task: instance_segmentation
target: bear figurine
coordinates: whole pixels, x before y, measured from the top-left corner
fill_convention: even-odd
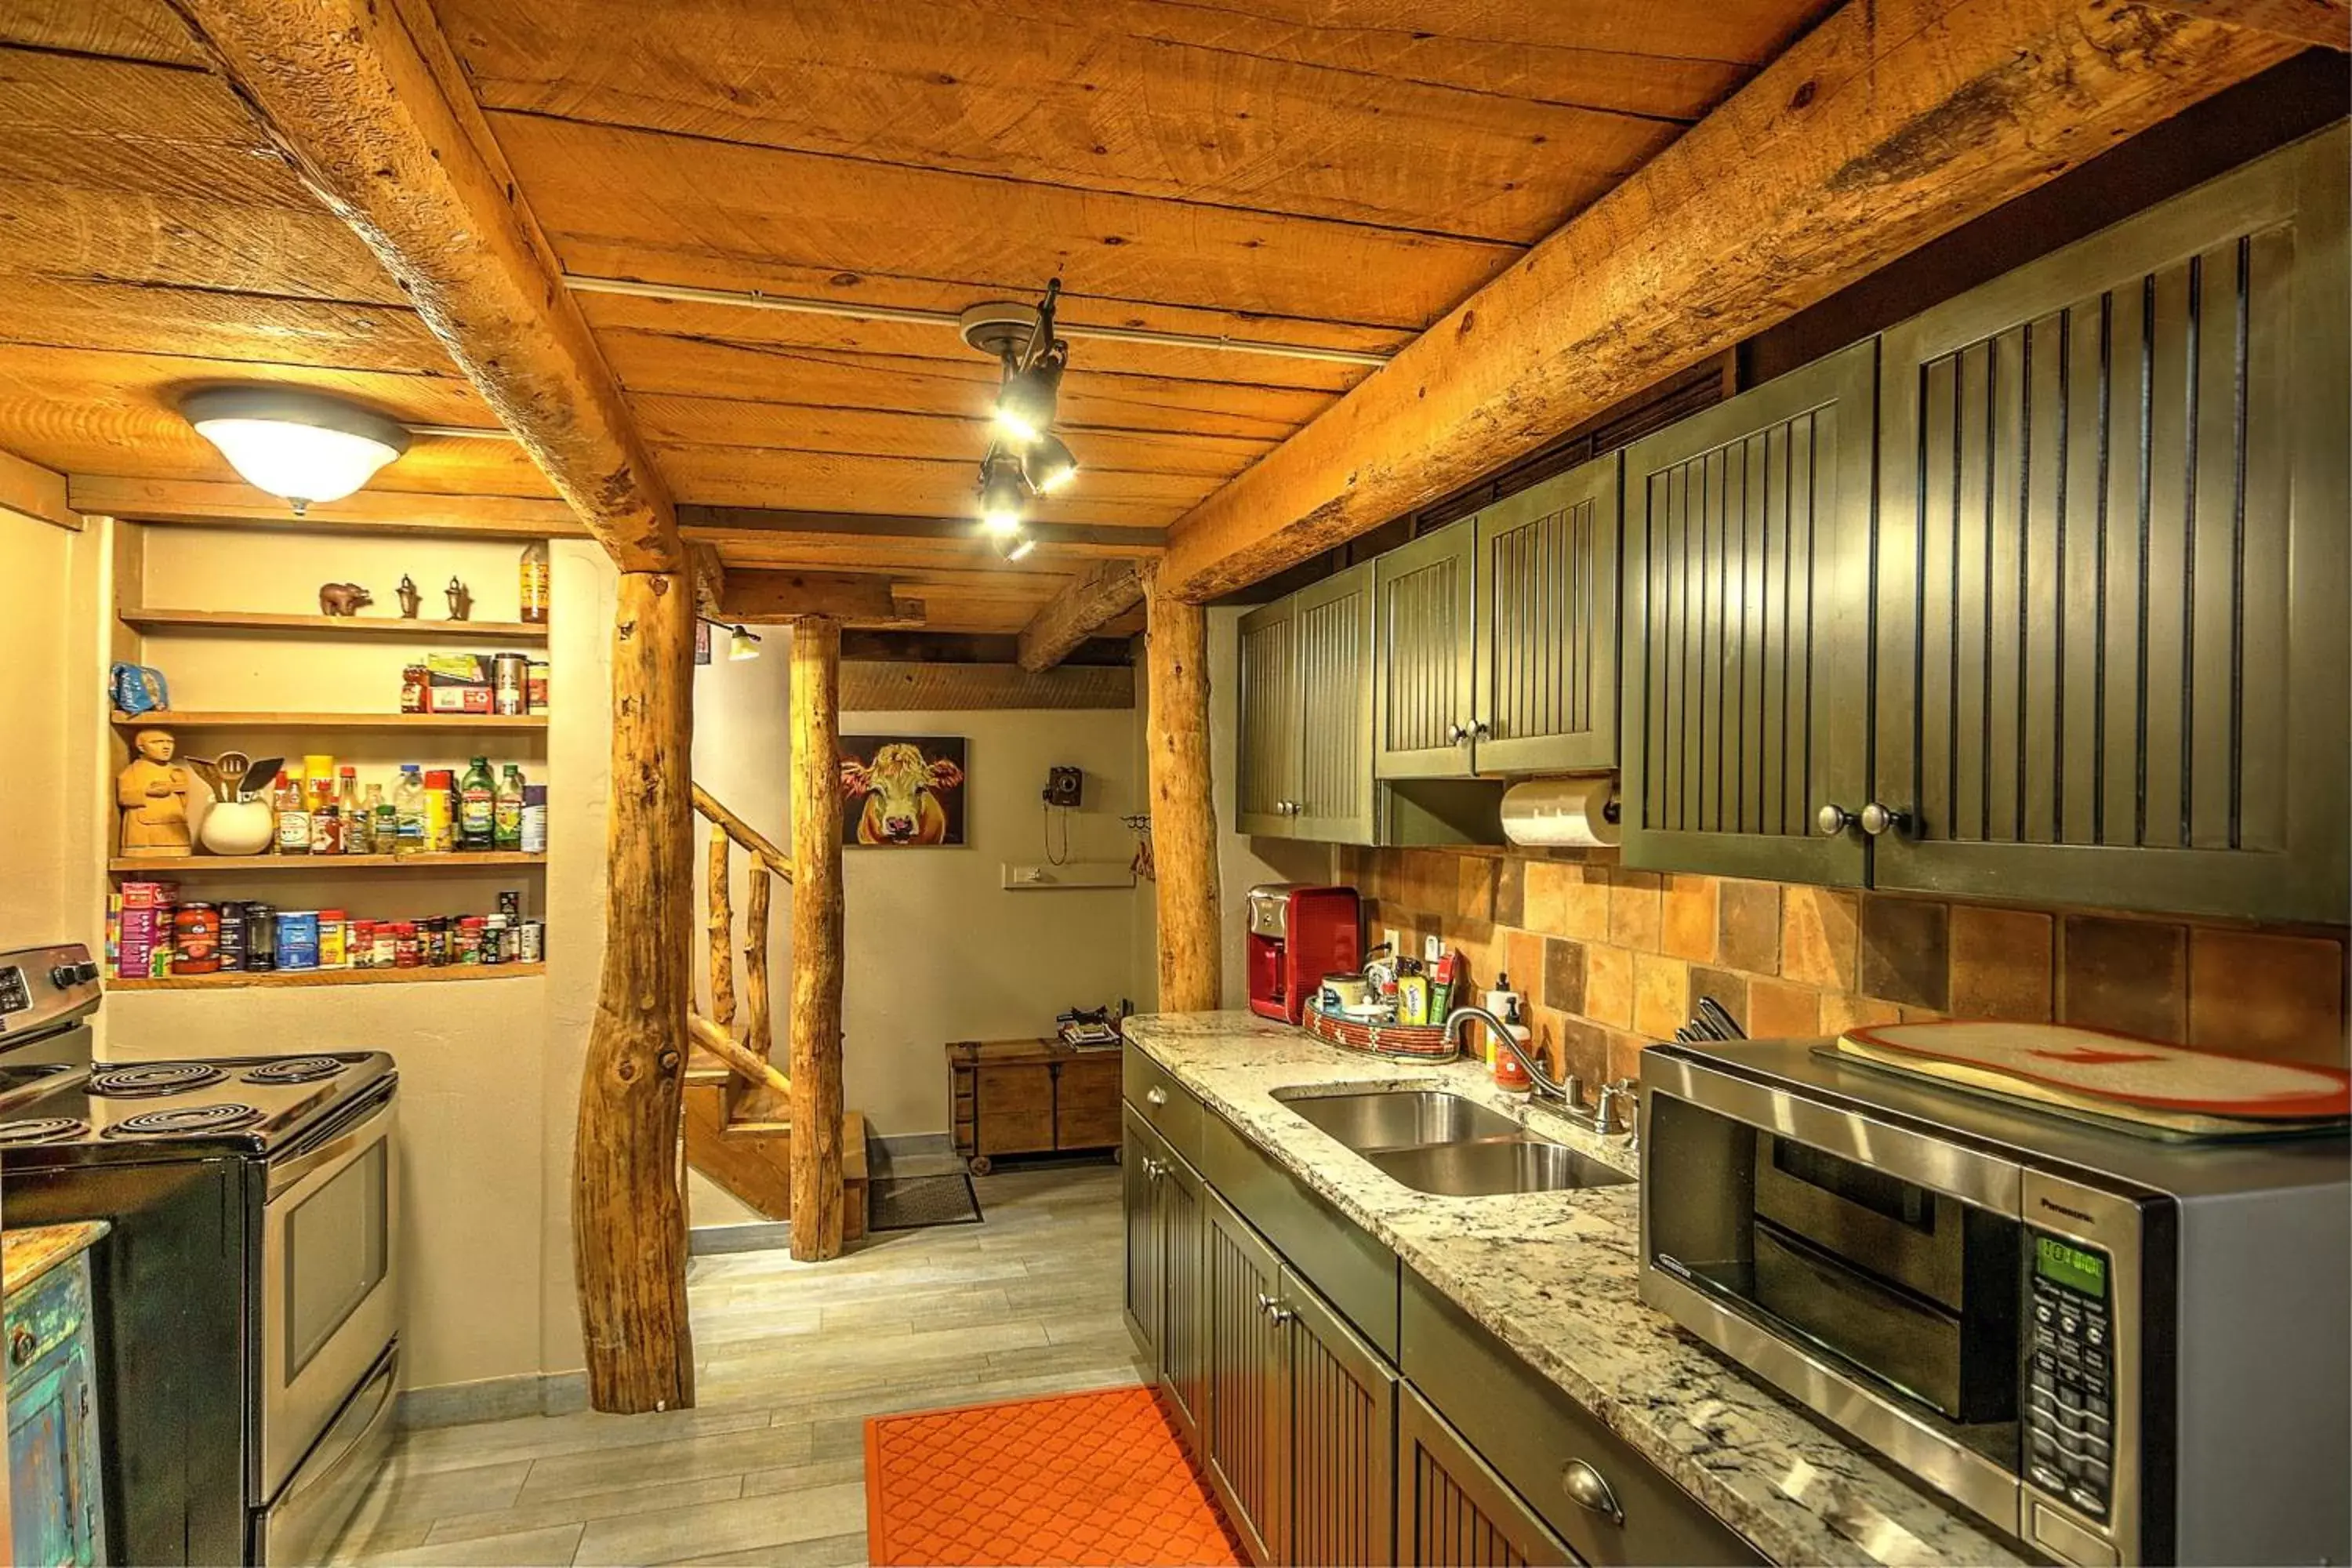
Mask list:
[[[360,608],[373,603],[372,595],[367,589],[356,584],[343,583],[329,583],[321,585],[319,591],[319,601],[322,614],[331,616],[354,616]]]

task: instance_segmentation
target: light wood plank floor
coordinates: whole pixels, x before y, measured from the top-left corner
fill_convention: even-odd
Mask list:
[[[1120,1315],[1120,1224],[1117,1169],[1105,1165],[1003,1173],[977,1181],[985,1223],[880,1235],[829,1265],[797,1265],[782,1250],[695,1258],[688,1272],[700,1402],[696,1409],[633,1417],[582,1413],[411,1432],[398,1437],[386,1473],[338,1547],[336,1563],[363,1564],[641,1564],[698,1562],[817,1568],[865,1563],[863,1421],[871,1415],[1133,1383],[1143,1378]]]

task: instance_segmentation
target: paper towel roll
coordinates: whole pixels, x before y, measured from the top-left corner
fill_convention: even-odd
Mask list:
[[[1504,833],[1514,843],[1543,847],[1615,847],[1620,841],[1614,775],[1597,775],[1531,780],[1511,786],[1503,795],[1500,810]]]

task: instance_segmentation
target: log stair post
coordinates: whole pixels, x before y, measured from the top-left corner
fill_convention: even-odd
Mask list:
[[[706,866],[709,1010],[694,1009],[688,1022],[693,1047],[685,1077],[684,1149],[687,1164],[768,1219],[787,1220],[793,1216],[791,1079],[774,1065],[768,952],[773,883],[794,879],[791,861],[774,843],[697,784],[692,791],[693,810],[710,826]],[[865,1235],[867,1182],[863,1117],[853,1110],[841,1117],[842,1240],[853,1242]],[[731,885],[734,852],[740,849],[749,870],[740,942]]]

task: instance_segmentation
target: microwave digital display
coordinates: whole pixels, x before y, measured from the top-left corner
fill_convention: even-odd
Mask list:
[[[2046,1279],[2095,1299],[2105,1299],[2107,1261],[2102,1254],[2079,1248],[2047,1236],[2036,1236],[2036,1273]]]

